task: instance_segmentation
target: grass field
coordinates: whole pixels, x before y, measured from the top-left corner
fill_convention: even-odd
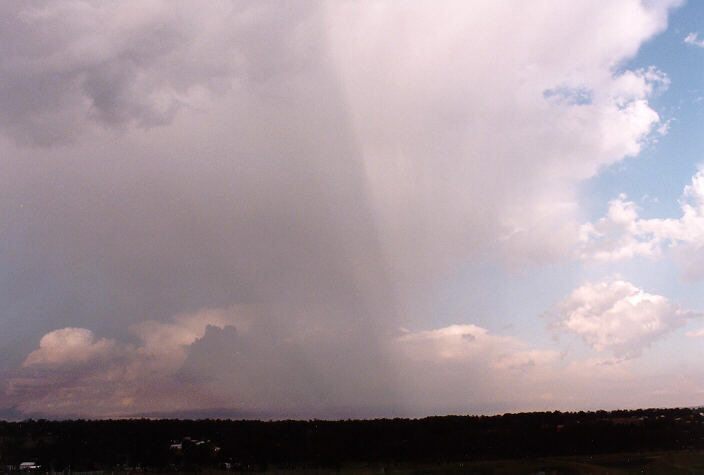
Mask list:
[[[570,474],[698,474],[704,473],[704,451],[683,451],[576,456],[512,460],[478,461],[437,465],[358,467],[345,467],[336,472],[343,474],[376,474],[380,473],[403,474],[431,474],[435,475],[456,473],[479,474],[543,474],[547,475]],[[265,473],[280,473],[315,474],[330,473],[330,470],[270,470]]]

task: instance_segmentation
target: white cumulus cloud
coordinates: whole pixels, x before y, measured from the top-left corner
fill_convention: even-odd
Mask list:
[[[684,41],[685,43],[700,47],[704,47],[704,39],[700,38],[698,32],[691,32],[685,37]]]
[[[559,352],[551,350],[528,349],[526,344],[513,337],[493,334],[486,329],[470,324],[459,324],[432,330],[407,332],[395,339],[394,344],[397,350],[401,351],[409,360],[443,361],[469,361],[475,363],[480,360],[492,367],[504,369],[513,369],[547,364],[559,358]]]
[[[613,261],[632,258],[636,256],[655,257],[661,255],[664,249],[671,249],[682,267],[685,278],[699,279],[704,276],[704,196],[704,170],[699,170],[692,178],[691,183],[686,186],[679,202],[683,214],[678,218],[656,218],[648,219],[640,218],[637,205],[622,194],[617,199],[610,201],[607,215],[594,223],[588,223],[581,226],[581,257],[586,260]]]
[[[663,296],[648,293],[628,282],[616,280],[583,285],[576,289],[566,298],[555,306],[552,312],[555,328],[581,336],[587,344],[599,351],[610,350],[616,357],[629,358],[639,356],[644,349],[659,338],[684,324],[688,318],[698,316],[694,312],[684,311]]]
[[[39,348],[28,355],[22,366],[49,365],[82,364],[91,360],[109,357],[118,350],[116,341],[102,338],[96,341],[92,332],[87,329],[70,327],[53,331],[43,336],[40,341]]]
[[[189,346],[204,336],[208,327],[223,328],[236,323],[246,330],[247,324],[241,313],[233,309],[205,309],[194,314],[176,316],[168,323],[148,321],[132,326],[132,331],[142,343],[137,345],[106,338],[97,339],[91,330],[83,328],[65,328],[52,331],[42,337],[38,348],[30,353],[24,361],[22,370],[7,382],[6,395],[17,403],[22,410],[55,415],[62,414],[99,416],[174,409],[188,407],[197,408],[204,396],[188,383],[177,384],[176,373],[187,358]]]

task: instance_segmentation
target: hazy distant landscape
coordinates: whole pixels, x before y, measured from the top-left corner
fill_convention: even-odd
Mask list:
[[[276,421],[190,420],[96,420],[0,422],[0,469],[16,472],[22,463],[34,463],[39,471],[193,471],[214,471],[341,470],[371,472],[381,469],[404,471],[420,470],[494,472],[556,471],[560,473],[626,473],[646,467],[650,471],[704,470],[704,407],[604,412],[547,412],[508,414],[493,416],[452,416],[409,419]]]

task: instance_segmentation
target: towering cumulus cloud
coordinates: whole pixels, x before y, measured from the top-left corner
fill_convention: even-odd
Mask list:
[[[571,255],[580,238],[576,186],[603,166],[637,154],[660,119],[647,100],[669,82],[659,69],[624,69],[642,43],[665,29],[670,2],[514,1],[418,2],[139,1],[114,3],[87,1],[7,2],[0,6],[0,137],[0,373],[5,385],[0,406],[36,414],[101,416],[216,408],[292,416],[389,415],[458,408],[465,401],[474,409],[493,399],[489,386],[519,405],[512,392],[515,368],[531,367],[547,378],[545,367],[559,360],[558,352],[464,322],[442,329],[426,311],[430,293],[469,263],[488,262],[511,269],[557,262]],[[447,364],[473,375],[455,392],[424,393],[424,384],[442,385],[456,376]],[[401,333],[406,322],[424,322],[419,330]]]

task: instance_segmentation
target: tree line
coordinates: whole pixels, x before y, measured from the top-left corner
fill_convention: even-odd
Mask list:
[[[464,461],[666,450],[704,449],[704,416],[699,409],[683,408],[622,411],[517,413],[492,416],[442,416],[419,419],[327,420],[295,420],[273,421],[208,419],[196,420],[167,419],[163,420],[134,419],[122,420],[27,420],[19,422],[0,422],[0,469],[9,470],[23,462],[34,461],[47,470],[180,470],[195,471],[208,468],[255,470],[267,468],[339,468],[344,466],[443,463]]]

